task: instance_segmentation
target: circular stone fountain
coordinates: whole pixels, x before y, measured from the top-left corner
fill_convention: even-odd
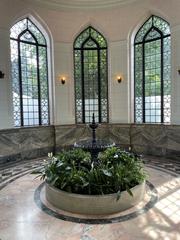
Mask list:
[[[87,214],[87,215],[91,214],[95,215],[110,214],[116,213],[130,208],[134,206],[142,200],[143,200],[145,191],[145,181],[141,184],[137,185],[131,189],[133,196],[132,196],[126,191],[121,192],[120,199],[117,200],[117,193],[112,194],[96,195],[88,195],[72,193],[66,192],[58,189],[51,185],[46,182],[46,199],[53,205],[58,208],[69,212],[81,214]],[[75,148],[81,148],[90,152],[91,154],[93,163],[98,165],[97,157],[99,152],[104,150],[109,147],[115,146],[115,143],[111,143],[105,140],[96,139],[96,129],[99,125],[95,123],[94,114],[93,115],[92,124],[89,125],[92,130],[92,140],[83,140],[76,143],[74,145]]]

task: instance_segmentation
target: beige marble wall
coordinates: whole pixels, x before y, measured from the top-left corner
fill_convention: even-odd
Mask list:
[[[131,146],[133,151],[140,153],[151,155],[171,157],[180,157],[180,125],[143,124],[139,125],[133,124],[105,124],[98,127],[97,132],[97,138],[104,139],[108,139],[114,142],[119,146],[122,146],[122,148],[128,148],[128,146]],[[87,125],[68,125],[64,126],[55,126],[56,142],[56,149],[57,151],[65,147],[72,146],[76,141],[84,139],[91,137],[91,131]]]
[[[133,148],[133,151],[139,152],[143,152],[145,154],[164,155],[165,155],[166,151],[167,144],[167,140],[166,127],[163,125],[132,125],[131,128],[131,144]]]
[[[62,148],[62,147],[66,147],[72,145],[79,140],[84,140],[90,138],[91,138],[91,131],[88,125],[82,125],[84,124],[80,125],[74,125],[64,126],[60,125],[55,127],[56,141],[56,150],[58,150]],[[109,140],[116,143],[117,144],[122,146],[125,147],[129,146],[130,142],[130,136],[129,138],[130,130],[130,125],[128,124],[100,124],[97,130],[97,138]]]
[[[148,125],[143,124],[145,125],[132,125],[131,128],[131,134],[130,132],[131,140],[131,144],[133,148],[134,151],[141,153],[160,156],[175,157],[176,157],[180,156],[180,126],[178,125],[154,125],[146,124]]]
[[[30,159],[36,157],[47,155],[47,153],[53,151],[54,147],[54,127],[52,126],[49,126],[45,127],[38,127],[22,128],[12,129],[0,130],[0,162],[6,161],[17,160]]]
[[[46,156],[48,152],[56,151],[57,152],[63,148],[67,148],[73,146],[74,143],[80,140],[91,138],[91,131],[88,125],[56,125],[58,126],[37,127],[23,128],[0,130],[0,163],[15,160],[21,160],[34,158],[42,156]],[[145,154],[179,158],[180,154],[180,125],[156,125],[144,124],[140,125],[130,124],[100,124],[97,130],[97,138],[109,140],[126,149],[131,146],[133,151]]]

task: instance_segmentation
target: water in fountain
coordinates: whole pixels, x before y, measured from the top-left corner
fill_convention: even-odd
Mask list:
[[[77,141],[79,142],[74,143],[74,147],[77,148],[81,148],[85,150],[90,152],[92,157],[92,161],[96,161],[97,159],[98,153],[110,147],[115,146],[115,143],[113,143],[107,140],[97,139],[96,138],[96,129],[98,126],[98,125],[95,121],[94,112],[92,118],[92,123],[88,125],[92,130],[92,139]]]

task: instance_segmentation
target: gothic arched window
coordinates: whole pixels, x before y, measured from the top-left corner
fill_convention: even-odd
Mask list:
[[[139,30],[136,35],[134,43],[134,65],[135,69],[134,73],[135,85],[135,123],[166,123],[170,122],[171,113],[170,109],[171,95],[171,44],[170,27],[168,23],[164,20],[159,17],[153,15],[147,20]]]
[[[90,26],[82,32],[80,34],[75,40],[74,45],[74,65],[75,87],[75,92],[76,114],[76,123],[88,123],[92,121],[92,116],[94,112],[95,117],[95,121],[100,123],[104,123],[108,122],[108,94],[107,59],[107,43],[104,37],[100,33]]]
[[[47,53],[47,44],[45,38],[41,32],[29,18],[25,18],[14,25],[11,29],[10,39],[11,45],[11,69],[13,89],[14,125],[19,126],[45,125],[49,124],[49,115],[48,80]]]

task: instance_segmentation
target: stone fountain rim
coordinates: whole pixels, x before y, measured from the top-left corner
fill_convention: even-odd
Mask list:
[[[144,199],[145,189],[145,181],[142,183],[137,185],[130,189],[132,190],[133,196],[129,195],[128,191],[122,191],[119,200],[117,200],[117,193],[108,194],[100,195],[86,195],[66,192],[59,189],[46,183],[45,188],[45,192],[47,201],[51,204],[58,209],[69,212],[73,213],[89,215],[104,215],[117,213],[128,209],[136,205]]]
[[[85,198],[102,197],[102,198],[104,197],[108,197],[117,195],[117,192],[108,194],[85,194],[73,193],[62,190],[54,186],[46,181],[45,180],[45,184],[52,188],[53,189],[59,192],[65,193],[66,194],[70,196],[70,195],[75,196],[77,195],[78,197],[78,195]],[[146,181],[145,179],[143,182],[138,184],[131,188],[129,189],[132,191],[138,187],[143,185],[147,182]],[[127,190],[125,190],[121,192],[121,194],[126,193],[131,197],[129,193],[128,194]]]

